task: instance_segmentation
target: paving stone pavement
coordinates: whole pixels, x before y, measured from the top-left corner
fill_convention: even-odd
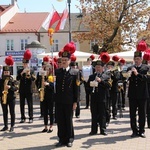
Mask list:
[[[73,144],[73,147],[69,148],[65,146],[64,147],[56,148],[55,145],[56,144],[58,140],[57,135],[57,128],[55,124],[52,133],[44,133],[40,132],[42,131],[44,127],[43,123],[43,119],[39,118],[40,114],[39,113],[39,101],[35,100],[34,103],[34,122],[31,124],[28,123],[28,120],[26,120],[26,123],[21,124],[19,123],[20,119],[19,103],[17,100],[15,109],[16,111],[16,123],[15,127],[14,132],[10,133],[9,131],[4,132],[0,132],[0,150],[19,150],[23,149],[28,150],[50,150],[57,149],[64,150],[68,149],[77,150],[85,150],[83,149],[96,150],[98,149],[103,150],[150,150],[150,128],[149,130],[146,126],[146,138],[136,137],[138,138],[132,138],[130,137],[131,133],[129,121],[129,115],[128,106],[126,109],[123,113],[124,113],[123,118],[119,118],[116,120],[111,119],[110,125],[109,125],[107,129],[108,134],[109,135],[105,136],[99,134],[92,136],[87,135],[90,131],[90,110],[88,109],[84,109],[83,110],[84,106],[81,106],[81,113],[80,118],[75,118],[74,116],[73,122],[74,120],[75,136],[75,140]],[[0,108],[0,130],[3,126],[3,122],[2,111],[1,106]],[[27,104],[26,106],[26,117],[27,115]],[[10,123],[10,118],[9,120],[9,125]]]

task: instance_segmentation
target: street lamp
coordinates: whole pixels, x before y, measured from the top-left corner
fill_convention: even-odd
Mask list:
[[[71,15],[70,8],[71,4],[70,6],[71,3],[71,0],[67,0],[69,12],[69,42],[71,42]]]

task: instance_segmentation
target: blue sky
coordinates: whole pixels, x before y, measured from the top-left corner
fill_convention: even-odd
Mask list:
[[[20,12],[24,12],[26,9],[26,12],[50,12],[52,9],[52,4],[56,10],[60,13],[62,13],[66,6],[67,2],[67,0],[62,0],[62,2],[60,2],[57,0],[17,0],[17,1],[19,8]],[[80,12],[78,8],[75,6],[78,5],[79,7],[79,0],[71,0],[71,13],[77,12],[78,13]],[[0,5],[6,4],[5,5],[11,4],[11,0],[0,0]]]

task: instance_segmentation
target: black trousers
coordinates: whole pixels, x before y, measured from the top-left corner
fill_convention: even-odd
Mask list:
[[[8,100],[7,98],[7,103],[6,104],[2,104],[2,101],[1,103],[3,114],[3,119],[5,128],[6,127],[8,127],[8,106],[9,108],[11,120],[11,126],[12,128],[15,124],[15,99],[10,99]]]
[[[80,116],[80,102],[77,102],[77,107],[75,111],[75,116],[77,116],[75,117]]]
[[[67,104],[57,103],[56,101],[56,109],[57,107],[56,112],[57,123],[58,133],[59,141],[63,143],[73,142],[74,140],[74,135],[73,120],[72,121],[73,117],[73,104]]]
[[[143,133],[145,132],[145,128],[146,112],[146,99],[133,99],[129,98],[129,102],[130,116],[130,122],[131,128],[134,133],[138,132],[137,125],[137,118],[136,118],[138,114],[139,132],[139,133]],[[138,113],[137,112],[138,110]]]
[[[90,99],[91,97],[89,89],[87,88],[87,84],[88,83],[84,82],[85,93],[86,101],[86,107],[88,108],[90,104]]]
[[[113,117],[116,117],[117,115],[117,106],[118,96],[118,92],[111,91],[110,94],[111,101],[112,105],[112,113]]]
[[[147,102],[147,109],[146,113],[147,119],[147,124],[149,128],[150,126],[150,99],[148,99]]]
[[[93,99],[92,101],[91,99],[91,108],[90,106],[91,112],[91,132],[96,133],[98,132],[98,123],[100,126],[100,132],[104,132],[106,129],[106,102],[97,102],[97,101]]]
[[[26,119],[25,114],[25,98],[27,101],[28,109],[28,113],[29,119],[33,119],[33,102],[32,93],[27,93],[29,94],[25,93],[20,93],[20,107],[21,115],[21,119]]]
[[[49,100],[51,99],[46,98],[48,99],[44,99],[42,103],[43,112],[44,116],[44,125],[48,125],[48,118],[50,118],[50,125],[53,125],[54,118],[53,111],[54,107],[54,103],[51,101]]]

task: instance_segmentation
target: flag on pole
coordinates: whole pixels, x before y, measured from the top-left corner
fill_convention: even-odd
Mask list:
[[[68,9],[66,8],[63,12],[59,21],[55,29],[55,33],[56,32],[59,30],[63,30],[67,19],[68,17]]]
[[[47,18],[44,22],[42,26],[44,29],[48,31],[49,27],[50,29],[52,25],[57,21],[61,19],[60,15],[58,13],[55,9],[54,6],[51,12],[50,12],[48,17]]]
[[[60,16],[56,10],[54,9],[53,8],[52,18],[50,20],[49,24],[49,28],[51,28],[54,23],[59,20],[60,20]]]

